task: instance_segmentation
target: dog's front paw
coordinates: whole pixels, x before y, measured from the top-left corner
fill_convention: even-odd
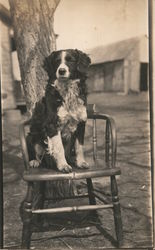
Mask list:
[[[83,161],[79,161],[77,160],[76,164],[77,168],[84,169],[88,169],[89,168],[89,164],[84,160]]]
[[[41,163],[37,160],[33,160],[29,161],[29,164],[31,168],[38,168],[40,164]]]
[[[59,166],[57,166],[57,167],[59,171],[67,173],[72,172],[72,168],[69,164],[65,163],[66,164],[63,164]]]

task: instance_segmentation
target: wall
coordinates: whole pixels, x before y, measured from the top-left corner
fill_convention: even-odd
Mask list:
[[[88,73],[88,77],[87,82],[88,90],[89,94],[91,92],[96,92],[103,91],[104,89],[104,79],[103,64],[98,64],[94,65],[91,65],[89,68]]]
[[[130,61],[129,71],[130,79],[128,82],[129,90],[136,91],[134,92],[139,92],[140,90],[140,62],[137,60],[132,60],[134,61]]]
[[[123,73],[123,61],[121,60],[117,61],[115,61],[107,63],[104,63],[104,84],[104,91],[107,92],[123,92],[124,88]]]
[[[4,93],[6,97],[5,99],[2,98],[2,107],[3,111],[5,109],[12,109],[16,107],[13,91],[13,78],[12,71],[11,52],[10,39],[9,32],[9,28],[1,21],[0,20],[1,36],[1,51],[2,69],[2,86],[1,84],[2,92],[2,96],[3,98]]]
[[[114,91],[115,92],[122,92],[124,91],[123,72],[123,60],[118,60],[120,61],[109,62],[101,64],[91,65],[89,69],[88,76],[87,84],[88,86],[88,92],[100,92],[98,91],[110,92]]]

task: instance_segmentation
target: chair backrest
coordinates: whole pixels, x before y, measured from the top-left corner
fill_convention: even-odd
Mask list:
[[[95,163],[97,163],[97,120],[104,120],[105,124],[105,162],[107,167],[111,168],[115,167],[116,159],[116,148],[117,144],[116,129],[115,123],[112,117],[110,117],[110,116],[96,111],[96,105],[94,104],[89,104],[87,105],[87,109],[88,119],[92,119],[92,133],[93,153],[93,158]],[[26,170],[27,169],[29,168],[29,159],[28,150],[26,142],[26,138],[25,127],[29,126],[31,119],[30,119],[20,124],[19,132],[20,134],[20,142],[21,142],[23,157]]]
[[[88,104],[87,108],[88,118],[88,119],[92,119],[93,123],[92,125],[93,127],[92,133],[93,149],[93,156],[95,164],[97,161],[97,142],[98,138],[97,137],[98,131],[97,124],[97,120],[103,120],[105,124],[105,162],[107,167],[111,168],[115,167],[116,163],[116,158],[117,140],[116,127],[115,122],[113,118],[106,114],[101,113],[97,111],[97,108],[95,104]],[[99,137],[101,137],[100,132],[99,130]]]
[[[23,158],[25,167],[27,169],[29,169],[29,159],[28,150],[27,146],[26,139],[25,127],[30,125],[30,123],[31,119],[30,119],[28,120],[27,120],[21,123],[19,127],[19,134],[20,140],[22,151]]]
[[[92,140],[93,144],[93,158],[95,163],[97,159],[97,130],[96,123],[96,119],[94,116],[93,121],[93,136],[92,134],[93,138],[93,142]],[[89,104],[88,103],[87,108],[88,119],[92,119],[92,115],[93,117],[96,112],[96,105],[94,104]]]

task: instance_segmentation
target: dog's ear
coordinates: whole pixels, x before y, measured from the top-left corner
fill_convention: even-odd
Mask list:
[[[57,51],[53,51],[49,56],[45,58],[43,63],[43,67],[48,74],[49,78],[49,79],[53,79],[55,74],[54,71],[54,60],[56,52]]]
[[[78,55],[78,59],[77,68],[80,73],[86,73],[89,66],[91,62],[91,60],[88,55],[77,49],[76,50],[76,51]]]

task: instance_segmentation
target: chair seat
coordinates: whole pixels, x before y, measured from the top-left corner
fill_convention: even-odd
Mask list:
[[[73,172],[69,173],[65,173],[58,171],[53,170],[44,168],[32,168],[24,172],[23,177],[24,180],[29,182],[34,181],[45,181],[64,180],[68,179],[76,180],[85,178],[107,177],[105,176],[119,175],[121,174],[121,170],[118,168],[98,168],[93,170],[89,169],[73,169]]]

